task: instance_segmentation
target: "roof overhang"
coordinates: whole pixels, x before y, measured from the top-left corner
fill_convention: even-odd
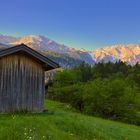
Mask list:
[[[45,70],[45,71],[57,68],[59,68],[59,65],[47,57],[38,52],[24,44],[19,44],[21,45],[18,45],[8,48],[0,50],[0,58],[8,55],[14,54],[19,52],[23,52],[26,53],[31,56],[35,58],[39,61],[42,62],[43,66]]]

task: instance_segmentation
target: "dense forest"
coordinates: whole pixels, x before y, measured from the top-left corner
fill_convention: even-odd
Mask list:
[[[99,63],[92,67],[84,62],[80,65],[71,69],[67,69],[62,72],[58,72],[55,76],[53,82],[49,86],[48,90],[46,93],[47,98],[60,101],[71,105],[75,108],[80,112],[90,115],[109,119],[114,120],[120,121],[133,124],[140,125],[140,65],[136,64],[134,67],[120,61],[115,63],[108,62],[110,63]]]

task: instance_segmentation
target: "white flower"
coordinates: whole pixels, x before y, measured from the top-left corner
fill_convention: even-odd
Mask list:
[[[72,132],[70,135],[73,136]]]

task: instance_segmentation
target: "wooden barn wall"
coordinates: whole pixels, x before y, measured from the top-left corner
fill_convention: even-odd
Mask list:
[[[44,100],[44,86],[45,88],[44,81],[44,71],[41,65],[34,60],[22,54],[20,55],[14,54],[16,55],[12,55],[4,57],[0,59],[0,112],[6,112],[23,111],[27,110],[36,112],[41,111],[43,110]]]

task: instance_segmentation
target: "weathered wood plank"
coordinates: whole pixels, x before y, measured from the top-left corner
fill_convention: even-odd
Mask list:
[[[7,56],[6,56],[0,59],[0,112],[5,112],[20,111],[25,110],[39,112],[37,111],[42,111],[44,107],[44,90],[45,86],[44,79],[44,70],[41,64],[36,62],[36,61],[27,56],[23,54],[15,54]]]

